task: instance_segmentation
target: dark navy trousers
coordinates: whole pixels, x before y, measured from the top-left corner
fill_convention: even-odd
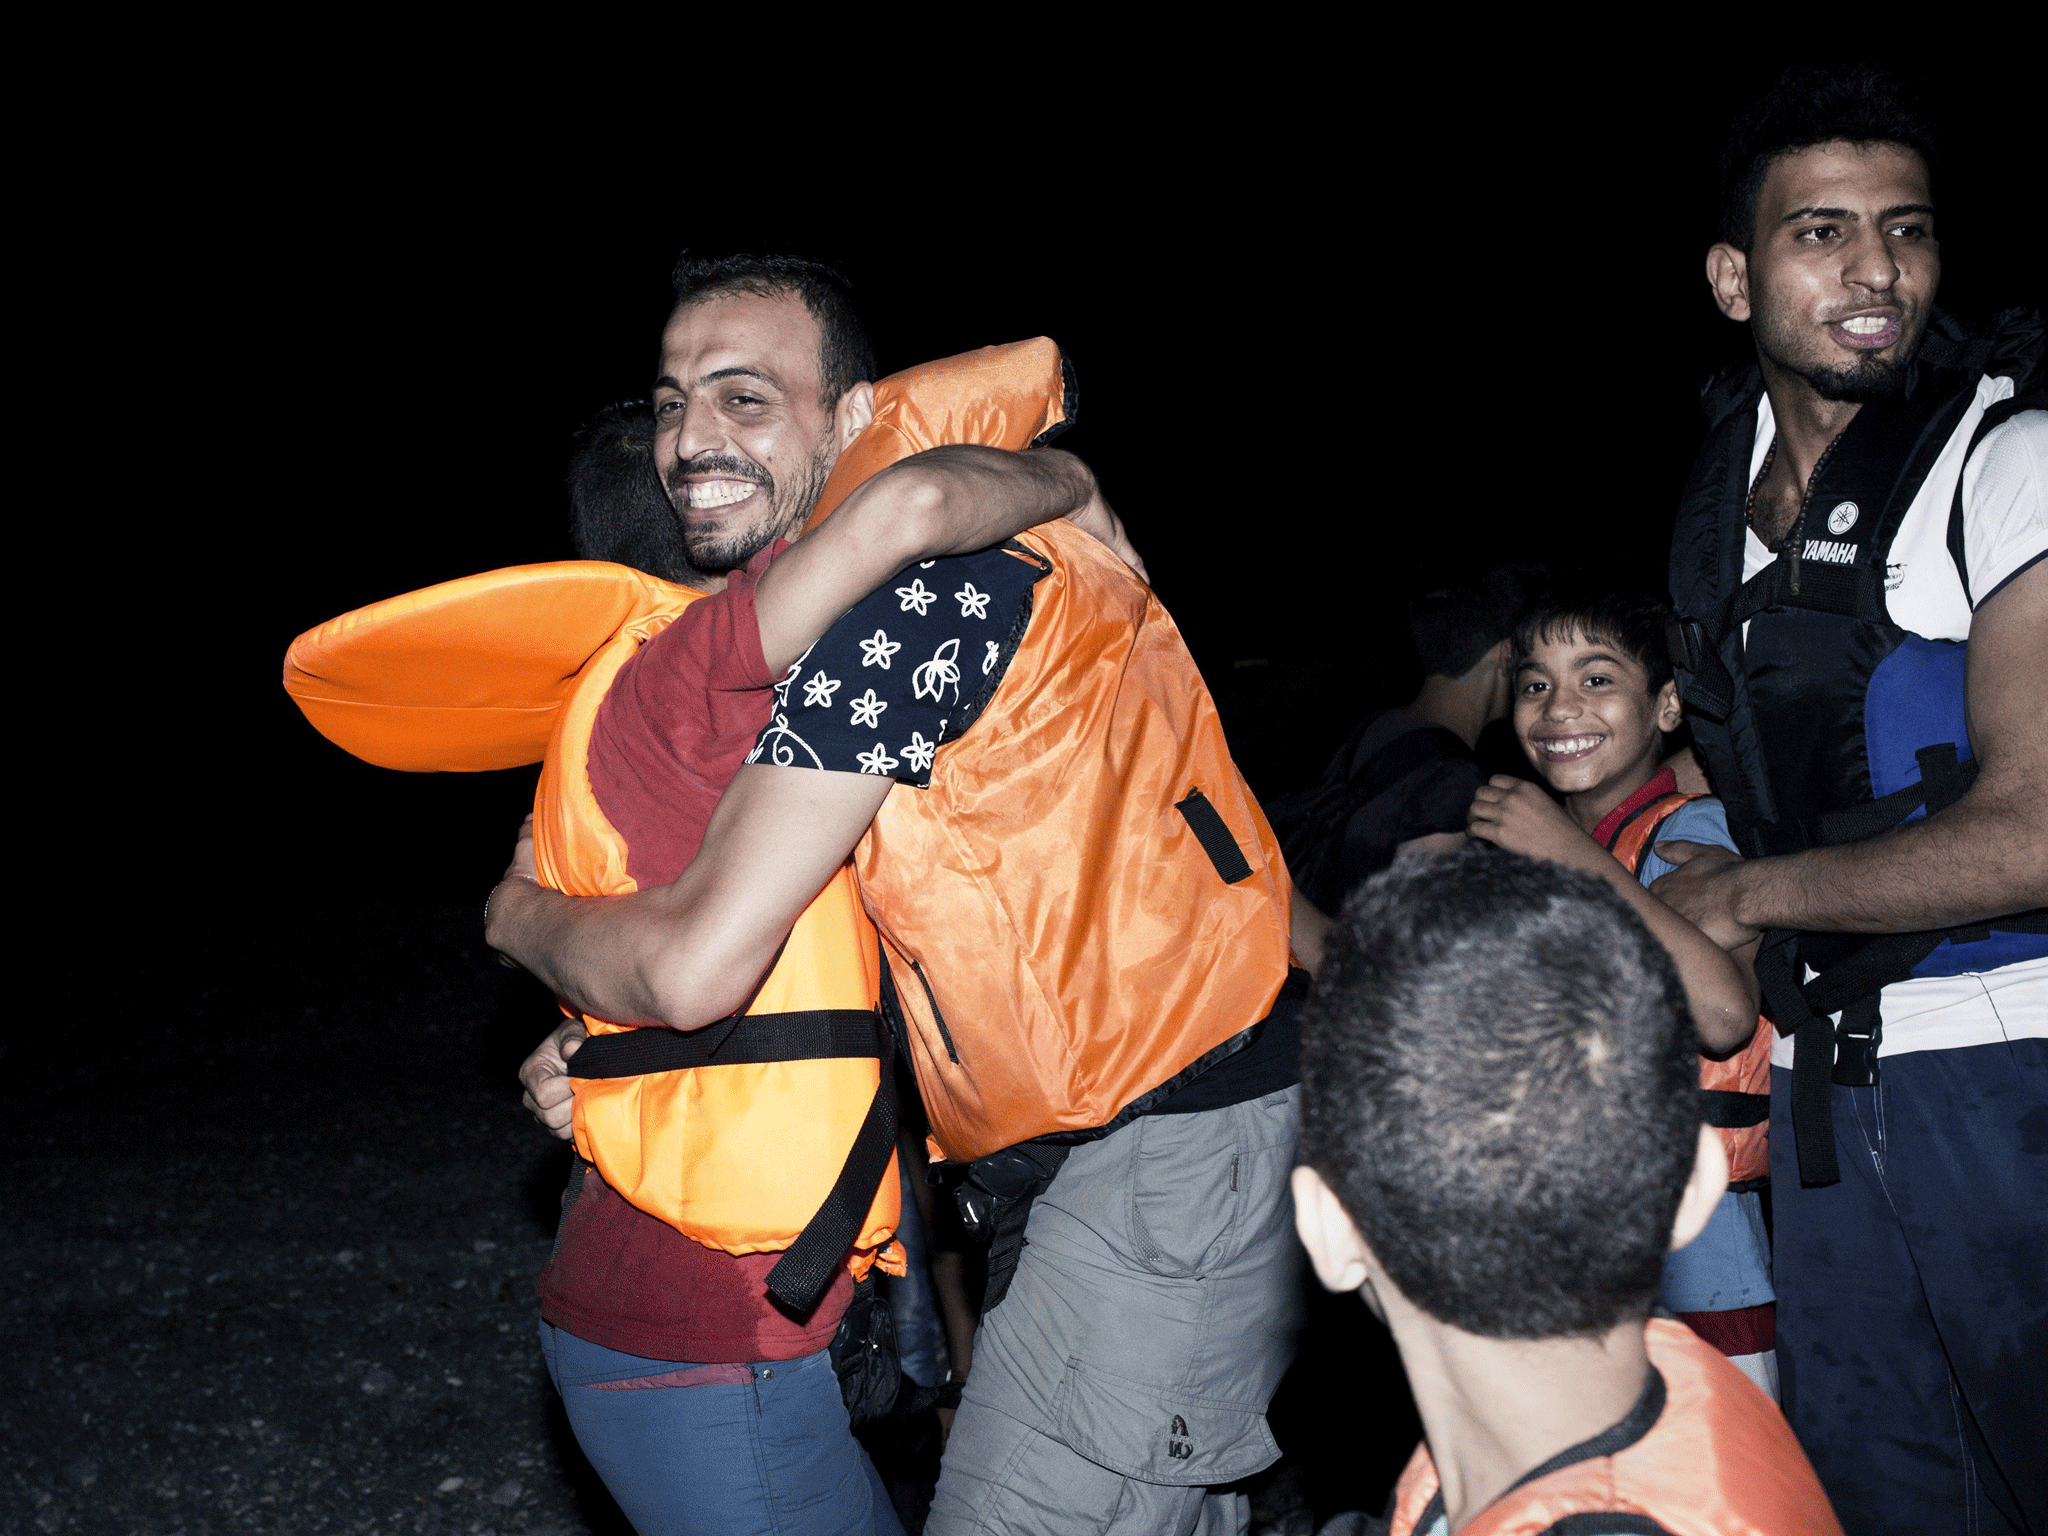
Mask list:
[[[718,1364],[650,1360],[610,1350],[541,1321],[542,1349],[579,1444],[639,1536],[904,1536],[884,1486],[852,1430],[827,1351],[789,1360]]]
[[[2048,1040],[2026,1040],[1884,1057],[1876,1087],[1831,1089],[1841,1183],[1808,1189],[1800,1185],[1790,1111],[1790,1071],[1773,1069],[1771,1134],[1778,1359],[1783,1407],[1850,1536],[2048,1532]]]

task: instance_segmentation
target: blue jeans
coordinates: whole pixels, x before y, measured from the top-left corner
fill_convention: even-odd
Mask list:
[[[2024,1040],[1883,1057],[1877,1087],[1831,1088],[1840,1184],[1801,1187],[1789,1110],[1791,1072],[1774,1068],[1771,1125],[1778,1353],[1782,1405],[1850,1536],[1895,1532],[1924,1536],[1967,1536],[2025,1528],[2006,1509],[2041,1529],[2044,1513],[2043,1367],[2048,1353],[2048,1042]]]
[[[648,1359],[605,1348],[541,1322],[540,1335],[546,1362],[581,1447],[640,1536],[904,1536],[883,1484],[852,1432],[827,1351],[792,1360],[710,1365]]]

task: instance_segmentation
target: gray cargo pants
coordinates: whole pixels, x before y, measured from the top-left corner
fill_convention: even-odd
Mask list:
[[[996,1532],[1021,1535],[1231,1536],[1249,1526],[1244,1496],[1209,1491],[1263,1469],[1280,1455],[1264,1419],[1267,1405],[1291,1359],[1298,1322],[1300,1265],[1288,1181],[1295,1154],[1298,1087],[1242,1104],[1188,1115],[1146,1117],[1074,1151],[1030,1212],[1024,1248],[1010,1292],[981,1323],[962,1404],[946,1450],[927,1530],[930,1536]]]

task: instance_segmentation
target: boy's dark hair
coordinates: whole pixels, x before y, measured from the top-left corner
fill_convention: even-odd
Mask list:
[[[675,263],[671,279],[678,308],[733,291],[763,296],[793,295],[799,297],[820,326],[821,401],[829,411],[848,389],[877,377],[877,365],[869,335],[853,304],[850,281],[834,267],[816,260],[792,256],[731,255],[722,257],[697,257],[685,249]]]
[[[1512,635],[1519,614],[1527,599],[1531,573],[1528,567],[1498,566],[1486,570],[1471,584],[1433,590],[1409,602],[1410,632],[1426,674],[1458,678],[1469,672],[1496,644]]]
[[[1933,176],[1936,150],[1934,133],[1901,84],[1870,64],[1826,67],[1794,66],[1786,69],[1768,91],[1732,125],[1719,164],[1724,199],[1717,239],[1748,252],[1754,244],[1756,201],[1772,163],[1783,155],[1825,143],[1894,144],[1917,152]]]
[[[571,542],[579,558],[616,562],[683,585],[701,585],[706,578],[688,559],[680,522],[666,494],[654,461],[655,418],[649,401],[629,401],[606,406],[576,434],[568,472]]]
[[[1674,677],[1666,631],[1671,614],[1670,606],[1656,597],[1629,593],[1568,591],[1542,596],[1527,609],[1516,626],[1513,639],[1517,664],[1541,641],[1559,640],[1573,633],[1615,647],[1644,670],[1652,696]]]
[[[1343,909],[1303,1024],[1301,1155],[1334,1190],[1397,1288],[1430,1316],[1475,1335],[1516,1340],[1591,1335],[1649,1312],[1698,1139],[1697,1046],[1681,983],[1667,952],[1619,897],[1588,875],[1488,847],[1398,864],[1364,884]]]

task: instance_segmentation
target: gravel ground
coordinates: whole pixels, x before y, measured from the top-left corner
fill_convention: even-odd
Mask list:
[[[374,910],[327,922],[316,958],[277,944],[190,967],[144,966],[112,983],[124,1022],[100,1050],[18,1044],[8,1059],[10,1250],[0,1327],[15,1389],[0,1404],[0,1438],[10,1447],[0,1528],[57,1532],[613,1532],[627,1529],[575,1451],[549,1389],[534,1338],[533,1281],[548,1252],[563,1156],[520,1111],[511,1073],[546,1021],[548,1002],[529,981],[488,963],[470,906]],[[77,1003],[110,1012],[77,978]]]
[[[475,903],[371,908],[298,919],[320,945],[192,943],[178,961],[144,962],[52,989],[69,1043],[19,1035],[1,1064],[9,1253],[0,1270],[0,1339],[14,1389],[1,1400],[0,1530],[204,1536],[227,1532],[622,1533],[629,1529],[576,1448],[539,1358],[533,1285],[550,1245],[567,1152],[537,1132],[518,1105],[515,1067],[546,1026],[552,1005],[528,978],[496,967],[480,943]],[[1254,1490],[1260,1530],[1302,1536],[1333,1510],[1377,1506],[1413,1440],[1411,1421],[1387,1418],[1384,1339],[1353,1304],[1324,1318],[1273,1413],[1276,1435],[1295,1451]],[[929,1425],[911,1423],[873,1450],[914,1528],[935,1465]],[[1379,1348],[1378,1367],[1343,1367]]]

